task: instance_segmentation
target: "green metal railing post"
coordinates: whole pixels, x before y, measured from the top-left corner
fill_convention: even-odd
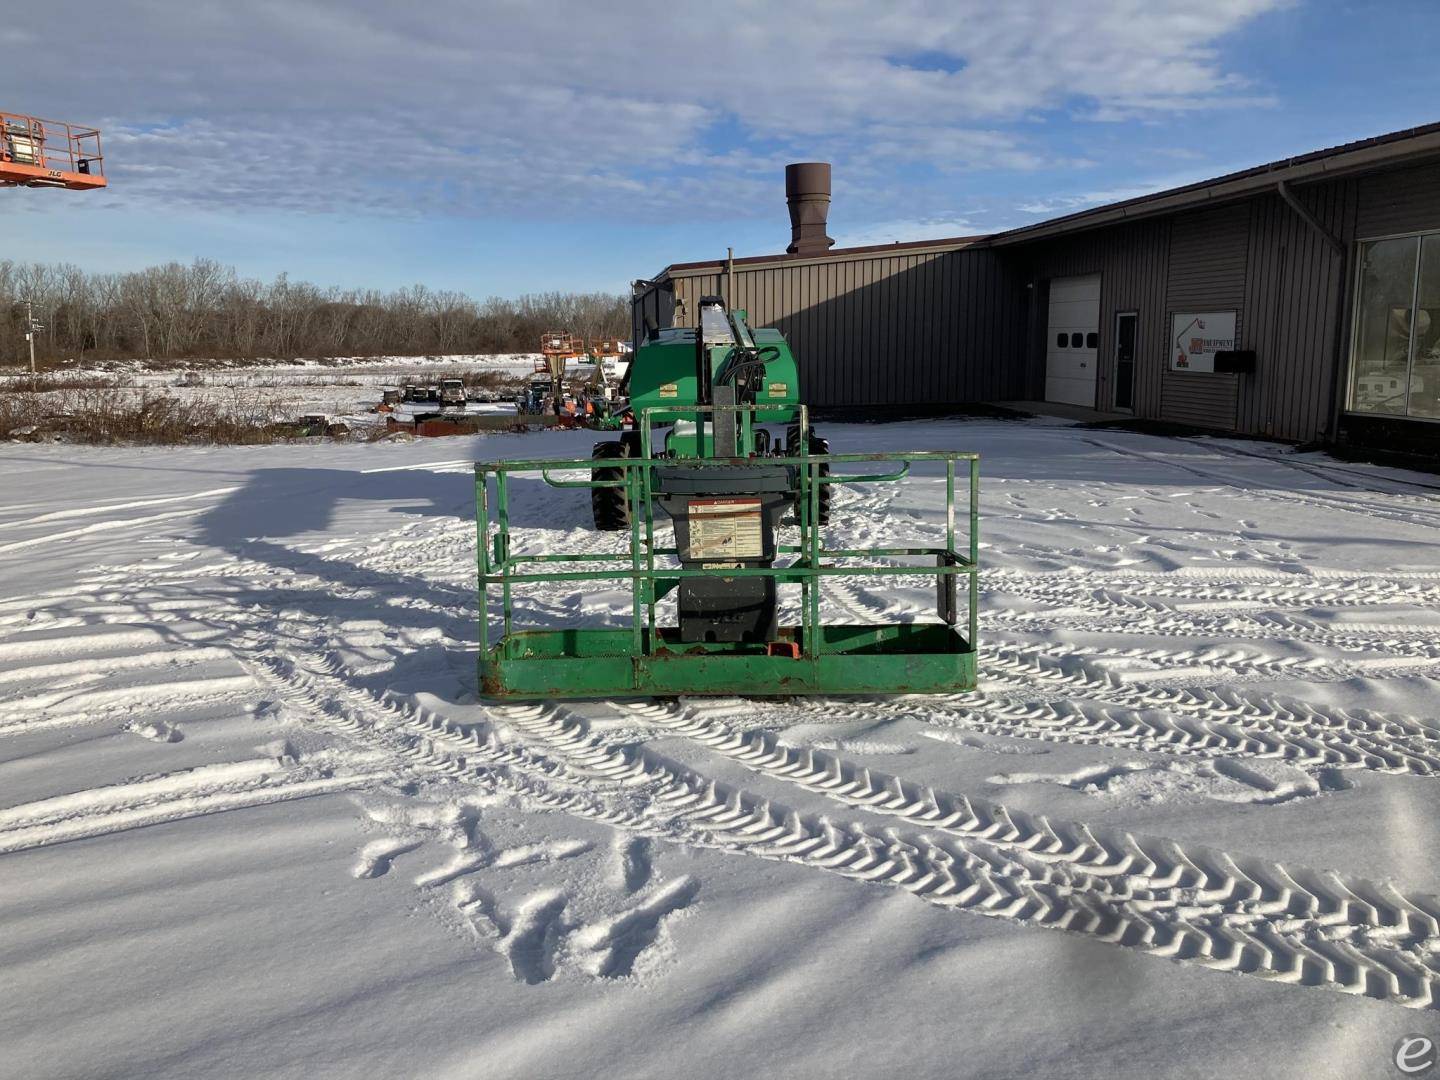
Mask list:
[[[652,645],[655,639],[656,629],[655,547],[654,532],[654,518],[649,485],[650,471],[648,467],[640,467],[629,471],[638,472],[641,491],[639,502],[644,507],[645,519],[645,537],[647,596],[646,614],[647,642]]]
[[[799,448],[808,461],[802,470],[808,479],[802,501],[806,504],[809,529],[801,534],[809,537],[806,545],[807,578],[810,582],[809,595],[805,597],[806,617],[803,633],[805,654],[813,664],[818,662],[823,646],[820,624],[820,609],[822,576],[820,531],[821,525],[819,508],[821,478],[818,463],[809,462],[808,408],[803,405],[799,406],[801,435]]]
[[[475,476],[477,515],[477,568],[479,572],[478,590],[479,594],[479,644],[482,661],[487,657],[489,645],[488,636],[488,595],[490,567],[489,550],[489,492],[488,475],[477,469]]]
[[[955,474],[954,463],[953,459],[946,462],[946,550],[952,555],[958,554],[955,549],[956,543],[955,512]]]
[[[632,579],[632,656],[642,656],[646,650],[644,629],[645,609],[645,584],[649,579],[641,574],[640,534],[642,513],[648,513],[648,507],[642,508],[640,479],[633,468],[626,468],[626,494],[630,501],[630,532]]]
[[[970,563],[969,584],[969,607],[968,644],[972,652],[978,652],[978,576],[977,572],[979,548],[979,458],[971,458],[969,474],[970,478],[970,493],[969,555]]]
[[[513,621],[511,583],[511,559],[508,510],[508,474],[503,467],[496,472],[496,500],[497,516],[496,557],[500,568],[502,580],[502,653],[508,655],[508,644],[512,637]]]
[[[808,460],[808,440],[806,435],[803,415],[800,422],[801,435],[799,440],[798,453],[802,462],[798,469],[799,493],[796,511],[797,524],[803,541],[798,550],[801,568],[801,645],[803,657],[810,661],[815,655],[817,634],[812,619],[811,598],[820,585],[811,560],[812,546],[808,539],[812,532],[812,513],[811,494],[813,479]]]

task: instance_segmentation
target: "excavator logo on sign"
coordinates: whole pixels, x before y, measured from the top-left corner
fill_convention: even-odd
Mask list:
[[[1202,313],[1176,313],[1172,315],[1171,370],[1210,373],[1214,372],[1215,352],[1234,350],[1236,335],[1236,312],[1229,311]]]

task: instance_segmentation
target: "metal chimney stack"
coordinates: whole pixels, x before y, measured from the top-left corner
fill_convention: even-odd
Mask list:
[[[835,243],[826,233],[828,210],[831,200],[831,165],[825,161],[787,164],[785,172],[787,202],[792,226],[792,241],[787,248],[787,253],[805,255],[824,254]]]

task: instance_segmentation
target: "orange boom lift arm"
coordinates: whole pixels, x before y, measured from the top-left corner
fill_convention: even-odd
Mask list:
[[[100,133],[97,129],[61,121],[49,121],[26,115],[0,111],[0,187],[59,187],[72,190],[88,190],[108,186],[103,169]]]

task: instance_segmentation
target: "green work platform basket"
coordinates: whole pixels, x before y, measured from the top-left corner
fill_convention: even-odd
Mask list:
[[[646,424],[643,457],[605,459],[606,470],[622,470],[621,479],[593,480],[595,459],[486,461],[475,463],[480,619],[479,687],[484,698],[518,700],[699,695],[756,696],[937,693],[974,689],[976,682],[979,458],[975,453],[940,451],[811,455],[802,451],[787,457],[690,459],[652,456]],[[658,543],[652,499],[655,468],[761,465],[794,465],[798,478],[799,544],[778,544],[774,566],[685,569],[678,566],[678,549]],[[901,484],[919,464],[929,469],[945,489],[945,546],[908,545],[870,548],[826,549],[818,519],[819,485]],[[676,628],[656,625],[656,604],[685,577],[733,577],[764,575],[800,590],[800,624],[780,627],[776,640],[764,642],[683,642]],[[537,476],[552,488],[623,487],[630,514],[628,549],[617,553],[522,553],[513,546],[510,497],[513,478]],[[820,617],[821,591],[826,578],[928,577],[936,584],[936,621],[877,624],[823,624]],[[514,587],[534,583],[628,581],[630,604],[628,626],[515,629]],[[957,482],[968,489],[967,528],[957,526]],[[680,406],[694,411],[745,410],[750,406]],[[803,432],[809,430],[805,406],[795,406]]]

